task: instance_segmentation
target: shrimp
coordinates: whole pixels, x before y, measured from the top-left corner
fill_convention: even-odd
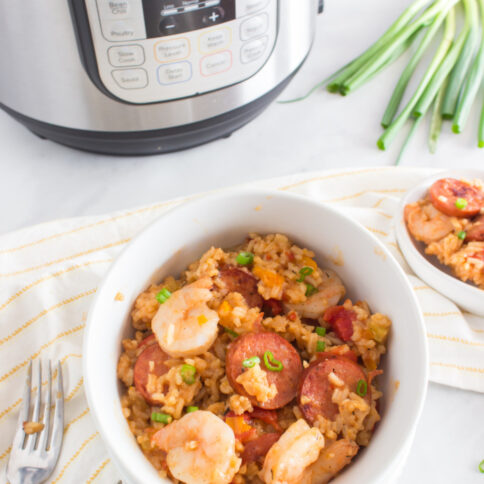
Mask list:
[[[206,351],[214,342],[218,333],[218,324],[219,318],[217,312],[210,309],[206,304],[212,297],[210,289],[212,285],[211,278],[202,278],[174,292],[168,300],[160,306],[152,321],[152,329],[161,348],[172,357],[186,357],[198,355]]]
[[[337,304],[339,300],[343,297],[346,291],[339,277],[331,270],[324,269],[322,272],[322,282],[317,288],[317,292],[308,298],[305,302],[297,304],[286,304],[284,305],[287,311],[294,310],[303,318],[317,319],[322,316],[326,309]]]
[[[307,472],[311,474],[311,479],[309,482],[312,484],[325,484],[328,482],[349,463],[359,450],[359,446],[353,441],[346,439],[341,439],[331,443],[331,444],[322,450],[319,457],[310,467]]]
[[[265,484],[294,484],[309,483],[310,474],[308,474],[307,469],[311,464],[317,460],[321,449],[324,447],[324,438],[319,429],[315,428],[310,428],[304,419],[300,419],[294,423],[284,432],[280,438],[270,449],[265,458],[263,468],[261,472],[261,477]]]
[[[430,201],[419,202],[406,205],[404,211],[404,216],[408,229],[414,238],[427,244],[439,240],[443,238],[454,230],[451,218],[437,210]]]
[[[170,424],[153,435],[152,442],[167,453],[166,461],[171,474],[177,479],[187,484],[229,484],[241,465],[241,459],[237,457],[235,450],[236,440],[232,429],[222,420],[209,411],[199,410],[185,415],[181,419]]]

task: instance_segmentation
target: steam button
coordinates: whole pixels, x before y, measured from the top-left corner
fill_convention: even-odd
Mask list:
[[[264,13],[259,15],[252,17],[244,21],[241,25],[241,29],[240,34],[241,40],[245,41],[261,35],[267,31],[268,27],[269,19],[267,14]]]

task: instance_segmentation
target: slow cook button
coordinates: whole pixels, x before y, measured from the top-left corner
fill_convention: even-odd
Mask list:
[[[230,69],[232,64],[232,55],[230,51],[224,51],[216,54],[210,55],[205,57],[201,59],[201,74],[204,76],[209,76],[221,73],[226,71]]]
[[[144,37],[144,32],[141,31],[141,29],[136,28],[135,24],[129,21],[106,21],[102,23],[103,33],[107,40],[112,41],[127,41],[135,39],[139,39]]]
[[[103,20],[112,19],[125,19],[130,17],[132,13],[132,5],[131,7],[132,0],[97,0],[100,15]]]
[[[142,65],[145,59],[144,56],[144,51],[142,47],[138,45],[127,45],[123,46],[116,46],[109,48],[108,53],[109,60],[111,64],[115,67],[134,66]]]
[[[256,12],[265,8],[269,2],[269,0],[239,0],[237,3],[237,17],[240,17],[252,14]]]
[[[242,41],[248,40],[263,34],[267,31],[268,27],[268,16],[265,12],[263,14],[252,17],[246,20],[241,24],[241,28],[240,35]]]
[[[143,69],[120,69],[116,70],[113,70],[112,73],[114,79],[119,86],[124,89],[140,89],[146,87],[148,84],[148,77],[147,72]]]
[[[221,28],[204,33],[200,37],[200,51],[205,54],[218,50],[225,49],[230,46],[231,38],[231,31],[227,28]]]
[[[178,63],[167,64],[159,66],[158,71],[158,80],[160,84],[165,85],[175,84],[189,81],[192,76],[192,68],[190,62],[187,61],[177,62]]]
[[[241,51],[241,63],[248,63],[256,60],[261,57],[264,53],[267,47],[268,42],[268,38],[266,35],[265,37],[248,42],[242,46]]]
[[[174,61],[183,59],[188,57],[190,53],[190,46],[188,38],[175,38],[177,39],[163,40],[155,44],[155,55],[156,59],[160,62]]]

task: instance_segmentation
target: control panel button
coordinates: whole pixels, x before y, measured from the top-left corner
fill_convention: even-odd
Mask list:
[[[142,65],[145,60],[144,51],[142,47],[138,45],[126,45],[122,46],[115,46],[108,49],[108,56],[110,64],[115,67],[134,66]]]
[[[241,51],[241,62],[245,64],[256,60],[261,57],[264,53],[267,47],[268,43],[268,36],[263,37],[246,43],[242,46]]]
[[[160,23],[159,29],[162,34],[167,35],[171,35],[176,33],[177,31],[177,26],[178,28],[176,17],[172,16],[168,16],[164,18],[163,19]]]
[[[102,27],[103,33],[107,40],[112,41],[128,41],[137,39],[141,39],[145,37],[144,27],[140,26],[137,21],[126,20],[122,21],[106,21],[102,22]]]
[[[97,0],[98,7],[100,15],[103,20],[114,19],[125,19],[129,18],[133,15],[132,8],[132,2],[129,0]]]
[[[206,26],[213,25],[220,23],[224,20],[225,16],[225,14],[224,10],[220,7],[214,7],[216,8],[211,8],[206,11],[202,18],[202,21]]]
[[[140,89],[146,87],[148,84],[148,77],[147,72],[143,69],[137,68],[139,69],[120,69],[112,71],[112,75],[116,82],[121,88],[126,89]]]
[[[190,62],[187,61],[177,62],[178,63],[167,64],[163,65],[158,68],[158,80],[160,84],[165,85],[175,84],[189,81],[192,76],[192,67]]]
[[[264,13],[259,15],[252,17],[244,21],[241,25],[240,29],[240,34],[241,40],[248,40],[261,35],[267,31],[268,27],[269,19],[267,14]]]
[[[231,32],[229,28],[219,28],[221,29],[212,30],[201,35],[199,39],[199,45],[201,53],[209,53],[218,50],[226,49],[230,45],[231,41]]]
[[[241,17],[253,14],[259,11],[264,9],[268,4],[270,0],[237,0],[237,17]]]
[[[232,64],[232,56],[231,52],[227,50],[218,53],[203,57],[201,60],[200,65],[201,74],[204,76],[209,76],[221,73],[227,71],[231,68]]]
[[[156,59],[160,62],[170,62],[187,58],[190,54],[190,44],[188,38],[178,38],[174,39],[159,41],[155,46],[155,55]]]

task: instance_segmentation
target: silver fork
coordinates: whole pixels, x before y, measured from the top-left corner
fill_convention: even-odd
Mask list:
[[[30,410],[32,371],[32,360],[29,365],[26,383],[24,389],[22,406],[20,412],[7,468],[7,479],[10,484],[38,484],[46,480],[51,474],[57,462],[62,445],[64,425],[64,401],[62,375],[60,361],[57,365],[58,373],[58,380],[55,398],[52,431],[50,431],[51,413],[52,373],[50,360],[48,364],[48,379],[45,399],[42,399],[42,367],[39,359],[37,382],[37,392],[31,418]],[[29,421],[38,422],[42,403],[44,407],[42,422],[45,427],[40,432],[28,435],[24,432],[23,423]]]

